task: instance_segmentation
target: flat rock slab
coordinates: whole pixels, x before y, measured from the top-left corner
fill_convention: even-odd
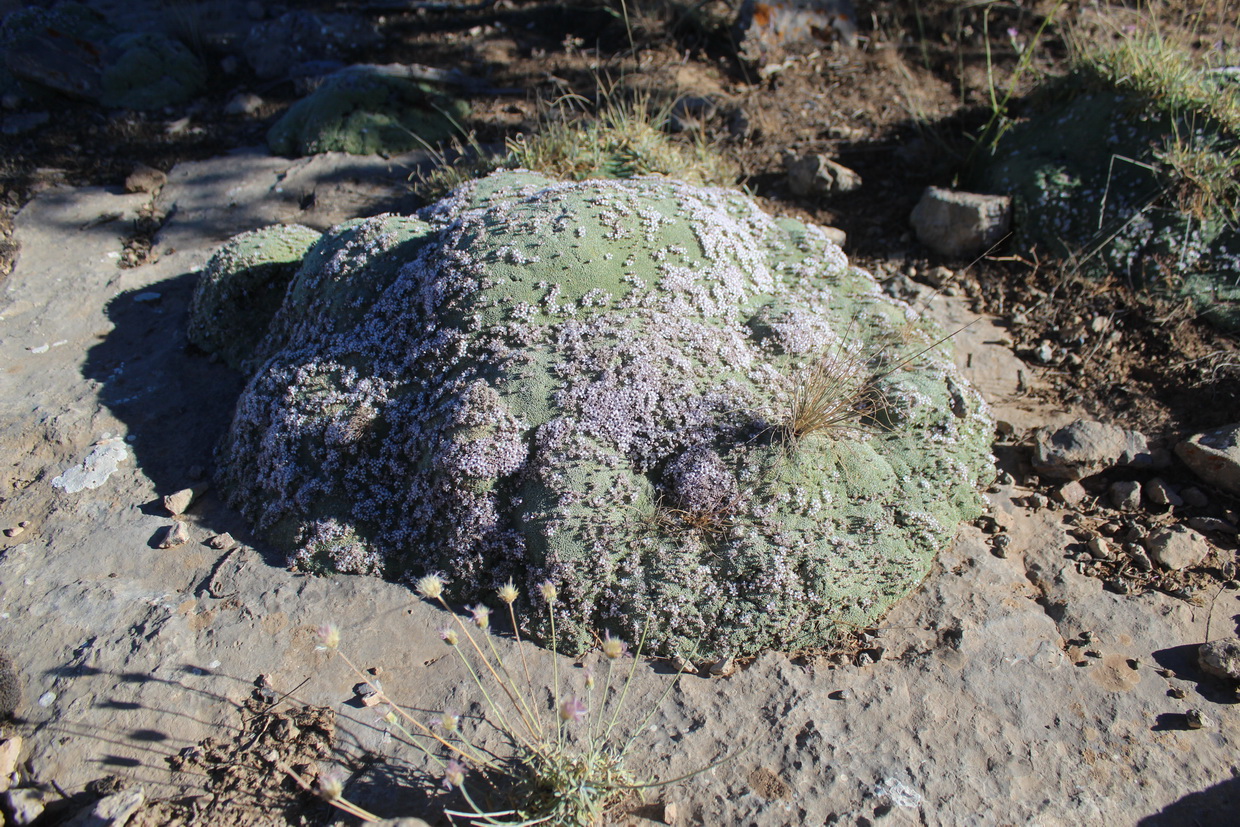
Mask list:
[[[0,648],[12,654],[24,687],[19,726],[33,775],[73,793],[100,775],[120,774],[160,797],[196,790],[201,779],[172,772],[167,759],[206,737],[232,739],[260,672],[291,702],[330,705],[339,715],[338,759],[369,752],[418,767],[419,760],[371,710],[351,705],[357,677],[317,647],[316,627],[330,621],[341,628],[342,648],[361,668],[382,667],[384,687],[411,708],[468,710],[479,698],[437,634],[448,618],[400,586],[367,578],[295,576],[253,539],[244,523],[207,490],[183,518],[189,541],[169,550],[154,547],[167,518],[162,497],[202,483],[240,387],[239,377],[185,348],[184,326],[194,269],[208,258],[222,234],[266,222],[291,204],[276,191],[279,159],[229,157],[169,176],[180,208],[164,231],[176,252],[135,271],[117,269],[126,221],[86,225],[100,215],[135,209],[139,198],[98,190],[52,190],[39,195],[17,218],[22,257],[0,293],[0,432],[0,525],[31,524],[20,536],[0,541]],[[691,772],[748,745],[736,758],[671,789],[682,823],[784,825],[888,820],[892,823],[1134,823],[1150,815],[1179,824],[1236,807],[1233,768],[1240,739],[1235,697],[1196,665],[1211,606],[1152,592],[1135,597],[1108,593],[1065,555],[1070,539],[1056,510],[1028,510],[1022,490],[1004,487],[992,494],[994,518],[1011,541],[1000,559],[979,530],[966,526],[919,591],[895,607],[870,644],[884,654],[868,667],[794,662],[770,652],[728,678],[680,677],[642,666],[629,695],[629,711],[658,708],[630,755],[630,767],[663,779]],[[97,487],[68,492],[51,481],[82,461],[101,439],[120,439],[133,453]],[[412,815],[417,794],[392,787],[390,767],[366,777],[360,802],[382,816]],[[961,359],[983,362],[989,336],[959,335]],[[1235,592],[1221,592],[1213,624],[1240,611]],[[1190,731],[1184,713],[1193,706],[1214,724]],[[536,675],[550,675],[550,656],[539,649],[530,662]],[[208,540],[227,531],[241,545],[215,549]],[[1012,402],[992,396],[998,417],[1010,418]],[[563,660],[560,673],[578,681],[582,671]]]
[[[1194,435],[1176,446],[1176,454],[1203,480],[1232,494],[1240,496],[1240,423]]]

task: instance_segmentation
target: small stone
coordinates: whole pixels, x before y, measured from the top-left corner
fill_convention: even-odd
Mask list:
[[[1040,364],[1049,364],[1054,361],[1055,351],[1052,343],[1048,340],[1042,340],[1035,351],[1034,356]]]
[[[1001,534],[994,537],[992,541],[992,549],[995,556],[1001,558],[1006,558],[1011,541],[1010,535],[1005,534]]]
[[[1143,490],[1145,497],[1151,502],[1159,506],[1176,507],[1182,506],[1184,503],[1180,496],[1175,492],[1173,488],[1160,478],[1156,477],[1144,483]]]
[[[1101,537],[1093,537],[1087,544],[1087,549],[1093,558],[1099,560],[1109,561],[1114,559],[1114,555],[1107,541]]]
[[[860,188],[862,184],[861,177],[855,172],[819,154],[815,154],[798,157],[790,153],[784,157],[789,189],[796,196],[819,196],[840,194],[854,191]]]
[[[1212,641],[1201,645],[1198,650],[1198,662],[1202,670],[1207,673],[1215,676],[1233,681],[1240,682],[1240,638],[1230,638]]]
[[[186,525],[182,522],[178,521],[171,524],[164,528],[163,535],[156,546],[161,549],[170,549],[181,545],[189,541],[189,534]]]
[[[957,257],[979,254],[996,244],[1008,231],[1011,221],[1011,197],[1005,196],[983,195],[956,191],[930,186],[924,192],[909,219],[920,242],[940,254]]]
[[[17,734],[0,742],[0,792],[7,792],[11,785],[11,778],[17,767],[23,741],[22,737]]]
[[[96,802],[93,807],[81,811],[66,823],[64,827],[102,827],[106,825],[115,825],[121,827],[127,823],[132,815],[140,809],[145,802],[145,793],[143,787],[135,787],[105,797]]]
[[[1183,699],[1186,697],[1186,693],[1181,687],[1173,687],[1168,690],[1167,695],[1174,699]]]
[[[1135,568],[1142,572],[1150,572],[1153,568],[1153,563],[1143,549],[1135,545],[1130,549],[1126,550]]]
[[[1167,569],[1177,571],[1196,566],[1201,564],[1210,551],[1210,545],[1201,534],[1178,524],[1155,531],[1146,540],[1146,548],[1153,559]]]
[[[727,656],[718,660],[712,664],[709,671],[712,675],[724,677],[731,675],[735,670],[735,665],[734,660],[731,656]]]
[[[4,529],[5,536],[11,538],[17,537],[24,533],[25,527],[20,525]]]
[[[1196,709],[1189,709],[1185,714],[1186,724],[1189,729],[1197,730],[1212,727],[1213,722],[1210,718],[1200,711]]]
[[[253,117],[260,112],[265,103],[263,98],[253,93],[243,92],[236,95],[226,104],[223,111],[225,115],[237,117]]]
[[[1235,536],[1238,532],[1238,528],[1234,524],[1218,518],[1210,517],[1193,517],[1186,522],[1189,527],[1202,533],[1217,532],[1223,534]]]
[[[850,700],[853,696],[851,689],[842,689],[829,693],[828,697],[837,700],[845,701]]]
[[[137,163],[124,182],[126,193],[145,193],[156,194],[167,182],[167,175],[162,171],[141,163]]]
[[[1073,506],[1077,505],[1085,499],[1088,494],[1084,487],[1078,482],[1073,480],[1056,489],[1053,496],[1059,502],[1069,506]]]
[[[1206,508],[1210,503],[1208,496],[1198,488],[1193,485],[1184,489],[1179,493],[1185,505],[1197,508]]]
[[[665,802],[663,806],[662,819],[662,823],[666,825],[674,825],[678,823],[679,819],[679,808],[676,802]]]
[[[1040,493],[1035,493],[1029,497],[1029,505],[1035,509],[1046,509],[1049,505],[1049,499],[1044,495]]]
[[[173,516],[178,516],[185,513],[198,494],[193,488],[185,488],[164,497],[163,502],[165,509]]]
[[[362,682],[357,684],[353,687],[353,691],[364,707],[373,707],[377,705],[381,702],[381,696],[376,686],[370,683]]]
[[[230,534],[226,532],[212,536],[207,540],[207,544],[214,549],[221,550],[232,548],[236,543]]]
[[[1204,481],[1236,495],[1240,495],[1240,424],[1233,424],[1195,435],[1175,447],[1176,454]]]
[[[678,673],[687,674],[696,674],[698,670],[696,666],[689,660],[679,655],[674,655],[671,660],[671,665],[676,669]]]
[[[1126,580],[1122,578],[1113,578],[1104,581],[1104,588],[1116,594],[1125,595],[1131,593],[1132,589],[1131,584]]]
[[[1175,674],[1172,670],[1164,668],[1156,670],[1156,674],[1164,678],[1169,679],[1174,678]]]
[[[35,787],[10,789],[3,797],[5,805],[3,809],[8,815],[12,824],[21,827],[34,824],[43,814],[50,796],[48,791]]]
[[[1079,420],[1060,428],[1046,427],[1037,429],[1034,434],[1033,468],[1044,477],[1065,480],[1081,479],[1115,467],[1154,467],[1163,463],[1164,459],[1153,454],[1145,436],[1140,433],[1097,421]]]
[[[1140,507],[1141,485],[1135,481],[1120,481],[1112,484],[1109,489],[1110,499],[1115,508],[1125,511],[1135,511]]]

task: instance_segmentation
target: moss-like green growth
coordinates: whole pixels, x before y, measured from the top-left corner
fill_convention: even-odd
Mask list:
[[[187,333],[190,341],[207,352],[216,353],[231,367],[241,370],[254,355],[255,347],[265,334],[272,318],[283,301],[286,288],[307,252],[321,235],[318,231],[299,225],[277,225],[244,233],[233,238],[215,253],[200,275],[191,304]]]
[[[207,74],[202,62],[181,43],[156,33],[121,34],[110,42],[109,49],[112,56],[103,74],[101,103],[106,106],[142,110],[153,110],[188,102],[205,90]]]
[[[1024,248],[1066,259],[1088,275],[1109,276],[1165,294],[1191,298],[1201,313],[1226,329],[1240,330],[1240,99],[1240,86],[1220,74],[1189,65],[1166,45],[1135,40],[1083,60],[1071,78],[1057,82],[1043,94],[1041,103],[973,171],[975,189],[1014,195],[1016,242]]]
[[[556,183],[529,173],[501,173],[458,191],[394,233],[391,216],[372,219],[324,237],[299,271],[262,350],[272,354],[247,387],[220,455],[222,483],[229,499],[303,567],[407,577],[443,571],[458,599],[480,599],[510,576],[528,592],[547,579],[559,588],[556,622],[563,646],[576,650],[603,628],[633,640],[648,623],[655,650],[712,656],[823,646],[839,628],[870,623],[919,582],[960,521],[980,513],[977,487],[990,479],[990,421],[981,398],[963,383],[941,345],[902,365],[929,342],[890,347],[917,326],[911,309],[890,300],[815,227],[771,219],[742,194],[650,179]],[[859,411],[856,426],[785,442],[780,438],[793,376],[825,352],[846,352],[881,378],[882,410]],[[880,419],[884,425],[860,428],[862,415]]]
[[[387,75],[372,69],[352,68],[333,75],[317,90],[292,106],[268,132],[268,145],[275,154],[296,156],[335,151],[357,154],[398,153],[433,145],[454,135],[469,112],[465,103],[449,97],[429,84]]]

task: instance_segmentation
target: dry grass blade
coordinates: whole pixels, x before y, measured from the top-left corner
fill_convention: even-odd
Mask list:
[[[802,370],[792,386],[787,420],[784,428],[786,437],[792,442],[812,435],[824,433],[851,423],[880,400],[874,382],[865,365],[841,350],[830,350]]]

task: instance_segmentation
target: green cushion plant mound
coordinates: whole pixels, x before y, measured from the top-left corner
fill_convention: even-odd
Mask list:
[[[275,225],[241,234],[231,239],[214,254],[200,275],[191,305],[187,333],[190,341],[207,352],[218,354],[231,368],[244,369],[284,298],[285,290],[309,249],[322,236],[318,231],[299,225]]]
[[[981,397],[961,380],[943,346],[921,331],[911,308],[891,300],[816,227],[771,218],[740,193],[653,179],[563,183],[515,171],[470,184],[409,220],[385,215],[330,232],[308,253],[260,350],[270,356],[249,382],[219,455],[226,496],[302,568],[414,578],[442,572],[455,599],[479,600],[510,577],[527,593],[549,580],[559,589],[556,622],[560,647],[579,652],[598,630],[635,640],[647,629],[654,650],[711,657],[825,645],[840,628],[869,625],[920,581],[959,523],[980,514],[979,486],[989,482],[991,421]],[[816,434],[787,428],[797,378],[824,360],[845,376],[866,375],[865,393],[843,381],[860,409],[854,419]]]
[[[350,68],[332,75],[313,93],[294,104],[268,132],[267,141],[272,153],[289,156],[299,156],[335,151],[354,154],[400,153],[433,145],[457,134],[460,124],[468,113],[467,105],[444,94],[430,84],[387,75],[371,68]]]
[[[1202,315],[1226,329],[1240,330],[1240,85],[1222,74],[1189,64],[1166,44],[1135,39],[1121,47],[1083,58],[1074,75],[1048,86],[1023,122],[1011,130],[972,170],[974,188],[1014,195],[1016,242],[1025,249],[1065,259],[1090,276],[1109,277],[1174,298],[1189,297]]]

